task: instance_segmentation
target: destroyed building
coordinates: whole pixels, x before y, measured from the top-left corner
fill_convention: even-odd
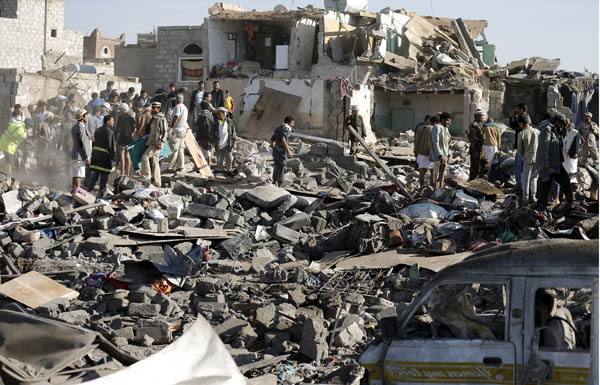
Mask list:
[[[36,104],[40,100],[54,98],[58,95],[66,96],[71,92],[81,97],[80,102],[91,97],[91,93],[104,89],[108,80],[115,80],[115,86],[124,90],[133,86],[139,93],[141,86],[136,77],[113,77],[112,69],[99,65],[84,65],[84,36],[82,32],[64,29],[64,0],[8,0],[0,2],[0,112],[0,127],[6,127],[10,111],[15,104],[20,104],[25,107]],[[25,108],[25,114],[29,116],[29,111]],[[104,45],[98,49],[103,50]]]

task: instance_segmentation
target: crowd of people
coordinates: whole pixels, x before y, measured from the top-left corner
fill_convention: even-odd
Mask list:
[[[519,195],[522,203],[534,205],[538,211],[545,212],[550,202],[564,202],[567,208],[572,207],[576,194],[583,194],[579,171],[580,167],[589,167],[592,184],[589,198],[598,199],[598,142],[599,136],[598,125],[592,121],[593,116],[591,112],[585,112],[581,123],[577,129],[563,114],[557,111],[549,111],[535,127],[525,104],[519,104],[510,119],[509,124],[515,134],[513,149],[516,150],[514,158],[501,151],[501,125],[494,123],[492,119],[486,119],[486,111],[475,110],[473,121],[466,133],[469,143],[469,153],[470,161],[469,180],[483,178],[504,187],[511,183],[511,174],[515,176],[514,192]],[[431,174],[430,184],[435,188],[443,187],[446,169],[451,159],[449,149],[451,137],[449,132],[452,116],[445,112],[432,116],[427,116],[424,122],[415,129],[414,151],[418,167],[420,185],[424,186],[427,173]],[[505,167],[508,163],[510,170]]]
[[[110,193],[107,180],[117,164],[120,168],[119,177],[135,177],[157,186],[161,186],[161,171],[159,163],[163,149],[168,142],[170,150],[169,168],[175,175],[183,170],[185,162],[186,137],[191,133],[195,138],[209,166],[213,150],[217,158],[216,169],[223,172],[231,171],[233,160],[232,152],[237,138],[233,116],[234,102],[228,91],[222,90],[218,81],[213,82],[213,89],[208,92],[204,82],[199,82],[197,89],[192,92],[189,104],[185,105],[184,90],[171,83],[168,91],[159,88],[152,97],[144,89],[137,95],[133,87],[124,92],[116,91],[113,81],[109,81],[103,91],[91,93],[91,99],[82,108],[76,106],[77,96],[73,94],[39,102],[29,108],[31,118],[26,118],[21,105],[15,105],[8,126],[0,139],[0,146],[7,171],[11,174],[17,168],[22,168],[30,155],[34,155],[38,169],[63,166],[57,163],[63,159],[71,170],[73,190],[85,193],[93,190],[99,181],[99,189],[103,194]],[[134,168],[129,150],[141,141],[147,146],[141,158],[140,172],[131,174]],[[53,112],[48,111],[49,103]]]

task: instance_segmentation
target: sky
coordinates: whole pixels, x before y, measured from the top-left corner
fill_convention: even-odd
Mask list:
[[[496,55],[500,64],[505,64],[511,61],[536,56],[561,59],[561,69],[583,72],[584,68],[599,73],[599,0],[593,0],[493,0],[369,0],[369,11],[376,12],[386,7],[401,8],[426,16],[472,19],[486,19],[488,23],[485,34],[489,42],[496,45]],[[128,45],[136,43],[136,34],[150,32],[157,26],[192,25],[201,25],[208,14],[208,9],[217,0],[143,0],[105,0],[101,1],[79,0],[65,0],[65,28],[83,31],[86,35],[99,28],[103,36],[116,38],[125,31]],[[311,4],[316,7],[323,7],[323,0],[308,1],[304,0],[228,0],[233,4],[243,5],[247,9],[272,10],[276,4],[282,4],[291,10]]]

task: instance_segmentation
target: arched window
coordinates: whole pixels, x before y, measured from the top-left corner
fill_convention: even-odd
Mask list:
[[[203,53],[203,52],[200,46],[196,45],[198,44],[190,43],[192,44],[189,44],[184,48],[183,53],[186,54],[199,55]]]

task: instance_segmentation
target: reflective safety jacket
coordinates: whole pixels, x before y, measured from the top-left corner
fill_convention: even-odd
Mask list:
[[[90,168],[96,170],[109,173],[114,171],[113,162],[115,158],[116,152],[115,150],[116,146],[114,134],[112,128],[107,126],[103,126],[95,131],[95,139],[93,144]]]
[[[0,139],[0,150],[11,155],[14,155],[21,143],[25,140],[27,135],[25,125],[23,122],[18,121],[9,124],[7,129]]]

